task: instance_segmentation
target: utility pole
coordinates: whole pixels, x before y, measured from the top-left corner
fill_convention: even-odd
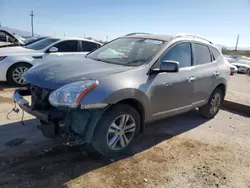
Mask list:
[[[32,10],[30,15],[31,17],[31,25],[32,37],[34,37],[33,23],[33,19],[34,15]]]
[[[106,42],[108,42],[108,36],[106,36]]]
[[[236,51],[237,51],[239,39],[239,34],[238,34],[236,43],[235,50]]]

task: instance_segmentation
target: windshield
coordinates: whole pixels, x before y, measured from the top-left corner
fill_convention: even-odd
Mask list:
[[[31,37],[33,38],[29,38],[25,40],[24,41],[24,45],[26,46],[38,41],[43,39],[47,37],[41,37],[39,38],[35,37]]]
[[[36,50],[40,50],[43,49],[48,46],[58,41],[60,39],[45,38],[47,39],[40,40],[29,45],[25,46],[25,48]]]
[[[150,61],[163,46],[164,42],[165,41],[151,39],[137,38],[119,38],[96,50],[88,55],[87,56],[87,57],[92,59],[109,63],[122,65],[137,66],[144,64]]]

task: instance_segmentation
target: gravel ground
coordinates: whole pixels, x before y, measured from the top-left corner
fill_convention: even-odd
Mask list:
[[[238,75],[231,76],[231,78],[229,82],[227,94],[226,98],[227,100],[239,103],[249,105],[250,107],[250,76],[249,76],[242,74],[236,74]]]
[[[235,187],[250,188],[250,118],[223,110],[222,109],[213,120],[208,121],[199,116],[199,113],[195,110],[185,114],[162,121],[157,122],[148,126],[145,133],[137,138],[128,156],[121,159],[110,159],[106,158],[94,159],[89,157],[79,148],[71,148],[60,146],[54,141],[49,139],[43,138],[40,132],[36,129],[37,121],[25,113],[24,118],[25,127],[20,123],[21,113],[15,114],[10,114],[10,121],[6,117],[6,113],[10,110],[12,106],[10,98],[12,94],[11,89],[0,91],[0,166],[0,187],[52,187],[70,187],[110,188],[122,187],[126,188],[133,187],[155,187],[159,188],[172,187],[226,187]],[[229,95],[231,96],[230,92],[239,91],[241,87],[237,84],[238,80],[248,83],[248,78],[244,75],[236,75],[230,80]],[[248,93],[247,86],[239,93]]]

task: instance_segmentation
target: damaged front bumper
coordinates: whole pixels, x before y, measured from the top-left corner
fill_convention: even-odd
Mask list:
[[[30,105],[29,101],[24,98],[24,96],[30,96],[31,94],[30,89],[17,89],[13,95],[13,99],[16,104],[22,109],[26,112],[34,116],[42,122],[42,126],[41,130],[45,137],[50,137],[50,138],[54,137],[58,135],[60,136],[62,132],[67,134],[69,137],[74,139],[74,144],[90,143],[92,139],[93,134],[98,122],[102,115],[109,106],[103,108],[93,109],[82,109],[78,108],[74,109],[66,108],[61,109],[53,107],[44,109],[33,109],[32,104]]]
[[[59,111],[55,109],[43,110],[33,110],[32,106],[30,105],[28,100],[24,99],[24,96],[30,96],[31,94],[30,90],[28,89],[18,89],[14,92],[13,97],[14,102],[18,104],[20,108],[27,112],[28,113],[36,117],[40,120],[44,121],[45,122],[56,121],[54,120],[60,119],[63,117],[64,113]]]

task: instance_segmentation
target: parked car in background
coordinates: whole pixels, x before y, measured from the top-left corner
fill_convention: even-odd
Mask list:
[[[239,60],[234,63],[231,64],[235,66],[236,66],[238,70],[239,73],[242,73],[249,74],[250,70],[250,64],[249,66],[250,61],[246,60]]]
[[[46,38],[33,43],[29,45],[23,47],[19,46],[4,48],[0,48],[0,81],[7,81],[11,84],[20,85],[24,85],[26,84],[22,76],[24,72],[25,72],[31,67],[35,64],[39,62],[45,62],[47,58],[60,56],[67,55],[81,54],[85,54],[101,46],[101,44],[97,42],[90,40],[78,38],[55,38],[49,37],[51,38]]]
[[[18,35],[14,35],[18,40],[23,42],[27,39],[23,37]]]
[[[234,65],[230,63],[229,62],[230,70],[230,75],[233,75],[238,72],[238,68]]]
[[[152,122],[164,118],[183,113],[198,107],[202,115],[207,118],[213,118],[218,112],[223,102],[226,91],[230,70],[227,62],[219,50],[211,42],[199,37],[191,35],[164,36],[160,35],[139,35],[135,34],[118,38],[90,53],[86,57],[70,56],[54,60],[45,64],[37,64],[23,75],[30,87],[24,90],[20,89],[16,90],[13,96],[14,101],[24,110],[38,118],[42,124],[40,128],[46,138],[65,135],[68,145],[83,144],[92,150],[107,156],[113,156],[123,153],[131,144],[134,137],[143,131],[146,123]],[[31,105],[22,96],[31,95]]]
[[[22,41],[22,43],[14,43],[6,45],[0,46],[0,48],[12,47],[17,46],[27,46],[33,43],[46,38],[48,37],[30,37],[32,38],[28,38]]]
[[[225,57],[226,59],[229,63],[233,63],[236,62],[236,59],[235,59],[231,57]]]
[[[238,72],[238,68],[234,65],[232,63],[237,61],[233,58],[229,58],[231,57],[224,56],[226,61],[228,61],[228,65],[230,68],[230,75],[233,75]]]
[[[0,47],[2,46],[15,44],[16,45],[22,45],[23,43],[23,39],[22,41],[20,37],[17,37],[13,35],[7,31],[0,29]]]

